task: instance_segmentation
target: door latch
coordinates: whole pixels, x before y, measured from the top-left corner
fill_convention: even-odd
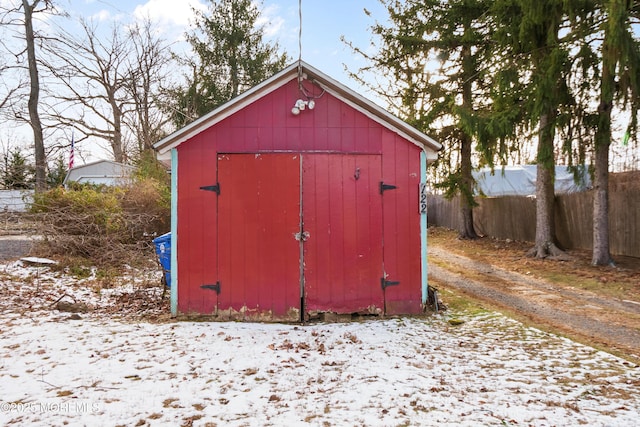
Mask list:
[[[299,232],[294,234],[294,236],[295,240],[305,242],[309,239],[310,236],[309,232],[305,231],[303,232]]]

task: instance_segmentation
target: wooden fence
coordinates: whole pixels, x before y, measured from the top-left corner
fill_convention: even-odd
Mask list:
[[[474,226],[479,234],[499,238],[535,242],[535,197],[510,196],[492,198],[477,198],[479,206],[474,209]],[[609,193],[610,252],[614,255],[640,257],[640,188],[619,186]],[[558,242],[561,247],[567,249],[592,249],[593,241],[592,229],[593,191],[556,196],[555,213],[555,225]],[[460,224],[459,213],[459,198],[449,201],[438,195],[430,195],[428,201],[428,218],[429,224],[455,229],[459,229]]]

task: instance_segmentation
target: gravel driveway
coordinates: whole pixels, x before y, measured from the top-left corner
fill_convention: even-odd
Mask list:
[[[550,327],[572,338],[586,340],[629,355],[636,360],[640,360],[640,304],[630,301],[615,299],[580,289],[560,286],[505,270],[452,253],[438,247],[429,246],[429,276],[436,282],[526,318],[536,323]]]

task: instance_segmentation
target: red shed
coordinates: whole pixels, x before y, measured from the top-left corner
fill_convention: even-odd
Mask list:
[[[422,313],[427,297],[426,231],[426,205],[423,196],[427,163],[435,160],[440,144],[305,62],[296,62],[271,78],[155,144],[160,155],[172,155],[172,220],[171,301],[172,313],[213,315],[221,319],[304,320],[322,313],[391,315]]]

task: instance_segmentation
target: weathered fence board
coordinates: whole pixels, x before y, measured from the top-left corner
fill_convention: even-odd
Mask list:
[[[535,197],[509,196],[493,198],[476,198],[479,206],[474,209],[474,225],[478,233],[498,238],[533,242],[535,238]],[[640,257],[640,189],[624,187],[623,191],[610,191],[609,202],[610,249],[613,255]],[[592,218],[593,204],[593,191],[556,196],[555,223],[558,244],[564,249],[592,249],[593,241]],[[459,198],[449,201],[438,195],[430,195],[428,201],[428,212],[429,224],[455,229],[460,229]]]
[[[556,197],[556,204],[554,212],[555,217],[556,237],[561,248],[571,249],[572,248],[591,249],[593,242],[593,233],[592,229],[593,225],[593,191],[569,194]]]
[[[622,254],[636,257],[640,257],[640,191],[621,191],[610,195],[609,221],[610,227],[610,249],[613,254]]]
[[[527,241],[535,240],[535,200],[529,197],[521,196],[511,196],[509,197],[483,198],[480,204],[474,212],[474,224],[476,231],[483,235],[489,235],[498,238],[504,239],[509,238],[514,240]]]

